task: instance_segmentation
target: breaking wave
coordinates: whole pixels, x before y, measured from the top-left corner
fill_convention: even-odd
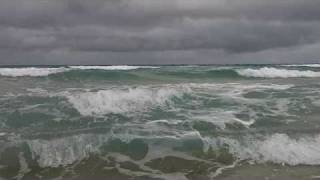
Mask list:
[[[301,164],[306,165],[320,165],[320,135],[313,137],[302,137],[298,139],[294,139],[285,134],[281,134],[277,133],[272,135],[261,141],[254,138],[249,138],[245,139],[243,143],[234,140],[228,139],[224,141],[230,146],[232,152],[238,157],[242,159],[254,160],[259,163],[268,162],[276,163],[280,164],[297,165]]]
[[[60,68],[42,68],[29,67],[25,68],[0,68],[0,74],[1,76],[18,77],[26,76],[35,77],[47,76],[51,74],[53,74],[65,72],[70,70],[70,69],[62,67]]]
[[[280,69],[268,67],[263,67],[265,68],[255,69],[249,69],[251,68],[246,69],[242,69],[236,70],[239,75],[247,77],[269,78],[284,78],[303,77],[320,77],[320,72],[318,72],[307,70],[304,71],[300,70],[296,70]]]
[[[130,66],[124,65],[122,66],[76,66],[64,67],[52,68],[36,67],[16,68],[0,68],[0,74],[1,76],[14,77],[21,77],[25,76],[34,77],[41,77],[48,76],[52,74],[62,73],[65,72],[77,70],[132,70],[144,68],[157,68],[159,67],[149,66]]]
[[[51,68],[37,67],[15,68],[0,68],[0,76],[15,77],[22,77],[26,76],[33,77],[43,77],[56,74],[55,76],[74,79],[80,78],[81,79],[89,77],[95,79],[109,79],[107,78],[115,79],[119,78],[132,79],[139,78],[142,80],[145,78],[153,77],[163,76],[167,78],[177,77],[178,78],[196,79],[203,78],[209,79],[224,78],[236,79],[237,78],[283,78],[306,77],[310,78],[315,77],[320,77],[320,71],[303,70],[299,70],[280,68],[273,67],[251,68],[245,68],[240,66],[236,67],[220,67],[207,69],[203,69],[200,67],[190,67],[179,67],[174,71],[172,71],[171,67],[143,66],[130,66],[124,65],[122,66],[75,66]],[[139,73],[131,73],[130,71],[141,69],[155,69],[160,67],[160,70],[154,71],[143,71],[141,77]],[[127,73],[122,71],[128,71]],[[315,65],[311,67],[316,67]]]
[[[320,64],[294,64],[290,65],[283,65],[281,66],[290,67],[310,67],[315,68],[320,67]]]
[[[301,137],[297,139],[291,138],[288,135],[279,133],[268,136],[263,141],[252,137],[248,137],[242,141],[224,138],[202,138],[200,134],[195,132],[190,132],[190,135],[186,134],[178,139],[172,139],[165,135],[161,136],[147,137],[146,138],[152,141],[153,138],[157,139],[162,138],[168,143],[164,144],[160,146],[167,149],[177,147],[181,143],[193,140],[198,140],[211,141],[212,145],[217,149],[225,147],[224,144],[228,145],[230,153],[240,160],[245,160],[254,161],[257,163],[264,163],[269,162],[279,164],[285,164],[293,166],[298,165],[320,165],[320,135],[312,137]],[[50,140],[31,140],[27,142],[32,153],[33,159],[37,159],[40,167],[57,167],[61,165],[67,165],[83,159],[94,153],[98,153],[103,145],[107,143],[110,138],[108,135],[102,135],[85,134],[78,136],[73,136]],[[128,137],[128,133],[122,137],[119,133],[116,138],[121,139],[129,138],[128,142],[134,139],[135,134]],[[158,155],[150,153],[146,159],[153,159]],[[148,144],[149,148],[154,148],[152,143]],[[175,151],[169,151],[166,153],[173,152]],[[160,145],[160,140],[157,145]],[[173,144],[169,142],[175,142]]]
[[[85,92],[74,94],[70,94],[66,96],[69,102],[83,115],[89,116],[90,115],[101,115],[111,113],[119,113],[134,112],[143,111],[150,108],[154,106],[160,106],[164,104],[172,97],[181,94],[181,92],[171,88],[152,89],[148,88],[137,88],[133,89],[128,89],[118,90],[102,90],[95,92]]]
[[[71,164],[76,161],[83,159],[89,155],[90,153],[97,152],[102,144],[107,141],[108,137],[100,135],[96,135],[94,136],[89,134],[89,135],[82,134],[77,136],[72,136],[64,138],[51,140],[52,141],[40,140],[31,140],[27,142],[32,154],[33,159],[37,159],[37,161],[40,167],[58,167],[62,165],[66,165]]]
[[[131,70],[145,68],[158,68],[160,67],[150,66],[133,66],[124,65],[120,66],[70,66],[71,69],[88,70]]]

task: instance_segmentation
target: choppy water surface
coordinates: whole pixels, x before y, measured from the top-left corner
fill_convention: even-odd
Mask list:
[[[164,179],[181,179],[185,180],[202,179],[314,179],[320,177],[320,65],[260,66],[256,65],[236,66],[83,66],[61,67],[0,67],[0,179]]]

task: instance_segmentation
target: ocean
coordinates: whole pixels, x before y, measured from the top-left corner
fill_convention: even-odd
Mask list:
[[[0,179],[36,179],[61,179],[84,180],[90,179],[125,180],[203,180],[216,179],[220,180],[253,179],[295,180],[312,179],[320,179],[320,64],[301,64],[299,65],[246,65],[206,66],[61,66],[0,67]]]

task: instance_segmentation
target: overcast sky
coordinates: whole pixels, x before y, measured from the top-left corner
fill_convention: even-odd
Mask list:
[[[190,63],[194,64],[209,63],[221,64],[230,63],[309,63],[320,62],[320,0],[0,0],[0,64],[157,64]]]

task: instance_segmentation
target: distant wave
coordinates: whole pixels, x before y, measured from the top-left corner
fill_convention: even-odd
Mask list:
[[[250,77],[269,78],[283,78],[302,77],[320,77],[320,72],[318,72],[307,70],[304,71],[300,70],[295,70],[281,69],[269,67],[263,67],[265,68],[255,69],[250,69],[252,68],[244,69],[239,69],[235,71],[241,76]]]
[[[159,67],[149,66],[130,66],[125,65],[121,66],[71,66],[67,67],[51,68],[36,67],[16,68],[0,68],[0,74],[1,76],[14,77],[21,77],[25,76],[34,77],[40,77],[47,76],[53,74],[61,73],[73,70],[131,70],[143,68],[157,68]]]
[[[121,66],[76,66],[52,68],[35,67],[15,68],[0,68],[0,76],[13,77],[22,77],[26,76],[33,77],[43,77],[55,74],[63,74],[62,77],[75,78],[88,78],[88,73],[92,74],[89,78],[105,79],[108,78],[114,79],[119,78],[131,79],[130,78],[139,78],[141,79],[150,77],[147,74],[158,76],[162,76],[167,78],[171,78],[175,77],[180,78],[197,78],[205,78],[209,79],[222,78],[249,78],[247,77],[256,78],[280,78],[309,77],[307,78],[316,77],[320,77],[320,71],[297,69],[291,69],[271,67],[254,68],[248,67],[247,68],[240,66],[218,68],[202,69],[200,66],[199,69],[187,69],[179,67],[171,68],[163,68],[159,71],[153,72],[146,72],[141,76],[123,72],[123,71],[127,71],[139,69],[148,69],[161,68],[154,66],[130,66],[125,65]]]
[[[150,66],[134,66],[123,65],[119,66],[70,66],[71,69],[89,70],[131,70],[143,68],[158,68],[160,67]]]
[[[316,67],[314,68],[320,67],[320,64],[294,64],[290,65],[282,65],[280,66],[291,67]]]
[[[35,77],[47,76],[51,74],[53,74],[65,72],[70,70],[70,69],[62,67],[60,68],[40,68],[32,67],[28,67],[26,68],[0,68],[0,74],[1,76],[18,77],[26,76]]]

